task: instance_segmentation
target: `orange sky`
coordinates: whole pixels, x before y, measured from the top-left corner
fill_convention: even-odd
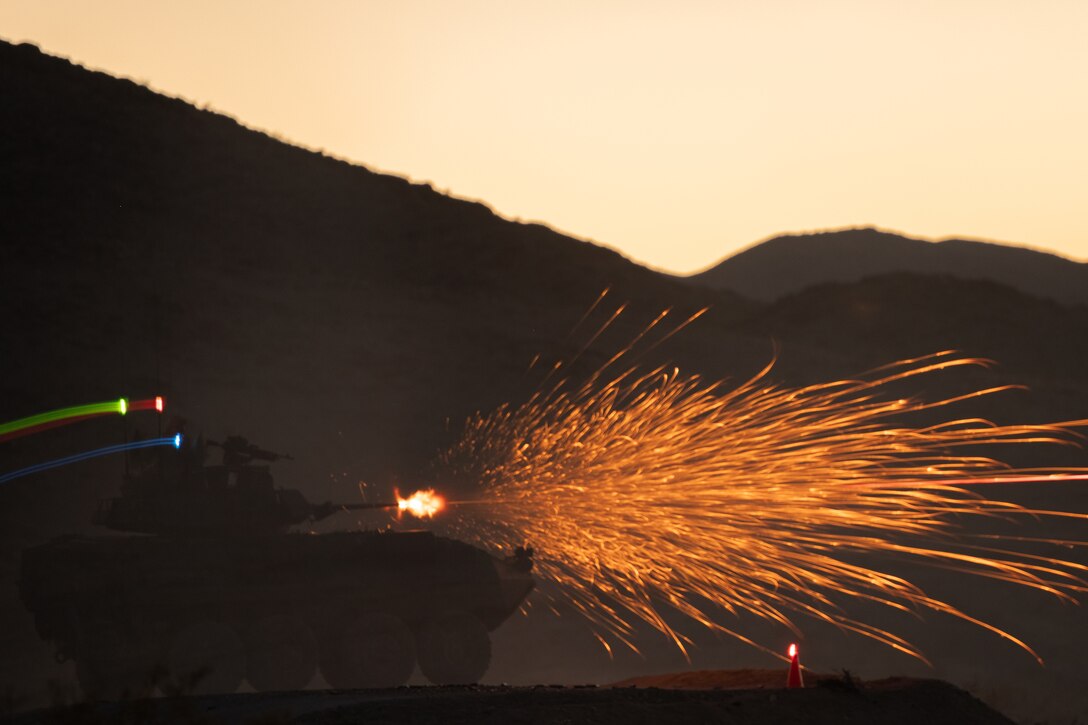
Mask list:
[[[37,43],[43,49],[233,115],[242,122],[380,170],[408,176],[459,196],[481,199],[506,217],[533,220],[616,248],[636,260],[672,272],[694,272],[772,233],[872,224],[924,237],[964,236],[1014,242],[1088,260],[1088,3],[1083,0],[893,0],[791,0],[639,2],[635,0],[525,2],[194,0],[184,2],[4,0],[0,5],[0,38]]]

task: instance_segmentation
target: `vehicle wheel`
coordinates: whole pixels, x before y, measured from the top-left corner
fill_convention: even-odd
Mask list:
[[[98,653],[76,659],[76,675],[85,700],[117,701],[150,697],[156,686],[156,679],[155,667],[142,657],[131,657],[122,652]]]
[[[185,693],[202,694],[235,692],[246,674],[246,658],[243,643],[231,627],[221,622],[204,621],[186,627],[173,638],[169,653],[169,668],[174,684]]]
[[[253,688],[259,691],[278,691],[303,689],[311,680],[316,670],[318,650],[316,639],[308,626],[297,619],[285,616],[273,616],[261,620],[247,632],[246,677]]]
[[[114,700],[147,697],[151,695],[161,677],[161,666],[157,663],[154,649],[145,642],[137,642],[108,623],[99,622],[94,626],[92,634],[85,639],[80,651],[75,656],[77,678],[85,699],[92,700]]]
[[[490,639],[487,629],[477,617],[462,611],[446,614],[428,621],[417,634],[417,652],[421,670],[428,680],[437,685],[470,684],[477,682],[486,672],[490,663],[491,651]]]
[[[392,615],[381,613],[374,613],[361,617],[344,631],[338,640],[329,642],[322,654],[321,671],[329,685],[335,688],[379,688],[400,686],[406,683],[415,667],[414,640],[411,631],[403,621]]]

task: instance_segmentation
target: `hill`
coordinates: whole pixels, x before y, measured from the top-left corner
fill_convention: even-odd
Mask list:
[[[868,228],[809,234],[785,235],[772,238],[726,259],[707,270],[687,278],[692,282],[718,289],[728,289],[757,300],[770,301],[801,290],[814,284],[857,281],[868,276],[896,272],[910,272],[995,281],[1035,296],[1049,298],[1067,304],[1088,304],[1088,264],[1074,262],[1054,255],[1023,248],[990,243],[952,239],[938,242],[930,242]]]
[[[754,334],[768,334],[790,343],[852,352],[875,366],[883,361],[917,357],[938,350],[956,349],[995,360],[1030,379],[1081,379],[1084,361],[1088,358],[1088,308],[1066,306],[989,281],[960,279],[948,276],[892,273],[869,277],[857,282],[819,284],[783,297],[747,318],[741,326]]]
[[[174,411],[210,426],[221,425],[286,449],[321,450],[331,434],[351,430],[351,460],[366,460],[361,477],[396,470],[409,476],[441,441],[446,422],[524,392],[524,369],[535,353],[562,353],[555,346],[604,287],[634,308],[620,328],[628,333],[663,306],[676,306],[679,313],[710,305],[717,310],[708,330],[751,306],[733,294],[694,289],[635,265],[612,251],[535,226],[504,221],[481,204],[449,198],[423,186],[304,150],[243,128],[231,119],[21,46],[0,45],[0,118],[2,261],[0,268],[0,304],[19,313],[8,318],[4,335],[19,352],[0,361],[0,389],[10,418],[78,400],[166,393]]]
[[[309,452],[294,468],[294,477],[327,499],[354,495],[358,479],[383,487],[422,476],[436,449],[448,441],[466,414],[527,396],[540,376],[524,371],[537,353],[545,360],[571,356],[605,315],[602,309],[577,336],[567,334],[602,289],[609,288],[611,304],[631,303],[615,330],[582,358],[583,371],[598,363],[610,347],[630,339],[660,309],[675,307],[674,319],[705,306],[712,312],[645,362],[669,361],[709,377],[744,377],[770,358],[772,335],[784,346],[779,376],[793,382],[850,374],[899,349],[882,341],[895,334],[975,353],[980,319],[1017,317],[1022,329],[1048,330],[1037,345],[1005,332],[997,337],[1016,343],[997,351],[1010,376],[1029,374],[1056,381],[1084,377],[1077,363],[1083,318],[1059,306],[1021,305],[1022,295],[994,284],[982,304],[974,286],[940,281],[940,303],[922,276],[898,283],[895,303],[872,307],[871,322],[882,334],[831,334],[851,325],[841,289],[817,291],[798,301],[804,326],[783,306],[764,307],[730,292],[690,284],[637,266],[614,252],[545,228],[502,220],[481,204],[447,197],[420,185],[282,143],[221,116],[23,46],[0,45],[0,146],[5,162],[0,173],[0,304],[12,311],[3,329],[9,353],[0,358],[0,387],[7,420],[83,400],[165,393],[172,409],[209,435],[243,434],[272,448]],[[867,247],[875,257],[902,258],[905,249],[946,247],[867,230],[771,241],[735,258],[753,259],[779,248]],[[963,243],[991,254],[1027,254],[1076,272],[1077,265],[1036,253]],[[1042,370],[1027,352],[1045,349],[1054,363]],[[29,442],[5,453],[35,459]],[[942,336],[923,332],[934,323],[944,327]],[[857,294],[876,293],[870,283]]]

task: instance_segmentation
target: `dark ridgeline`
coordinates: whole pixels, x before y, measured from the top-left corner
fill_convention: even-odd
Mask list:
[[[555,343],[606,285],[637,310],[623,327],[627,333],[664,303],[687,311],[713,304],[719,322],[751,307],[733,295],[695,289],[629,262],[616,253],[544,228],[504,221],[481,204],[447,198],[432,189],[285,144],[179,100],[39,53],[33,46],[0,45],[3,264],[0,276],[0,298],[10,311],[4,335],[21,351],[0,361],[5,408],[15,417],[74,400],[110,398],[122,391],[157,390],[198,425],[223,426],[303,452],[339,434],[351,437],[351,461],[366,461],[366,472],[396,470],[409,477],[443,439],[445,422],[525,392],[524,370],[536,352],[556,354]]]
[[[708,269],[686,279],[699,284],[718,289],[728,289],[757,300],[770,301],[820,283],[859,281],[865,277],[895,272],[910,272],[995,281],[1026,293],[1068,304],[1088,305],[1088,265],[1030,249],[956,239],[928,242],[870,228],[857,228],[823,233],[784,235],[772,238],[727,258]]]
[[[169,412],[190,418],[190,430],[215,437],[242,433],[298,458],[278,472],[281,485],[296,486],[315,500],[350,500],[362,478],[380,495],[421,482],[436,449],[451,440],[465,414],[526,396],[539,378],[524,371],[533,356],[570,355],[581,343],[565,334],[604,287],[611,287],[610,301],[633,303],[612,337],[586,355],[581,371],[600,361],[611,343],[629,338],[661,308],[672,306],[681,315],[709,304],[712,312],[645,361],[670,360],[712,379],[745,377],[761,367],[779,344],[778,382],[802,383],[849,375],[892,359],[952,348],[1003,362],[996,370],[932,380],[929,393],[1014,382],[1028,382],[1033,391],[985,402],[981,413],[1005,420],[1054,420],[1088,416],[1084,266],[1029,251],[969,242],[925,243],[867,230],[769,240],[688,281],[653,273],[608,250],[537,226],[501,220],[482,204],[449,198],[428,187],[285,144],[225,117],[42,54],[34,47],[0,43],[0,303],[4,315],[0,377],[0,419],[9,420],[56,407],[129,395],[166,394]],[[102,460],[7,484],[0,492],[0,575],[11,593],[21,548],[64,532],[85,531],[97,498],[117,494],[122,463]],[[531,622],[510,634],[539,655],[530,661],[496,650],[495,677],[521,681],[607,680],[685,664],[651,642],[646,661],[602,658],[598,649]],[[1068,613],[1047,617],[1064,635],[1034,634],[1052,669],[1043,671],[998,643],[985,655],[1013,663],[977,674],[982,681],[1001,668],[1057,702],[1052,685],[1078,666],[1070,653],[1084,643],[1085,622]],[[11,441],[0,452],[3,470],[104,444],[156,423],[146,414]],[[0,680],[26,686],[56,672],[15,596],[3,597]],[[941,676],[968,678],[978,657],[953,636],[928,642],[930,654],[948,664]],[[768,665],[758,655],[730,646],[706,645],[704,666]],[[903,659],[857,647],[858,666],[902,668]],[[1048,507],[1082,507],[1079,491],[1066,487],[1042,494]],[[1071,451],[1058,460],[1086,464],[1083,452]],[[830,669],[852,664],[827,654]]]
[[[1084,382],[1088,347],[1088,307],[1063,305],[1048,299],[1028,295],[991,281],[902,272],[867,277],[854,283],[826,282],[783,296],[750,316],[739,327],[755,334],[770,334],[792,346],[830,347],[854,358],[865,368],[916,355],[921,351],[958,350],[997,361],[1008,373],[1030,383],[1041,382],[1045,388],[1051,381]],[[1059,414],[1053,411],[1053,420],[1083,417],[1084,408]]]

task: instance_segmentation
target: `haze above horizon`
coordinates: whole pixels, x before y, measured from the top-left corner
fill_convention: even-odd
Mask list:
[[[920,237],[985,239],[1023,245],[1088,261],[1088,216],[1083,214],[1088,177],[1088,91],[1082,80],[1088,72],[1088,3],[1058,0],[1027,4],[1007,0],[903,3],[838,0],[823,3],[683,2],[668,5],[614,0],[593,3],[403,2],[260,2],[157,4],[118,0],[97,3],[9,1],[0,6],[0,35],[235,116],[242,123],[384,172],[400,174],[458,196],[482,200],[504,216],[536,221],[616,249],[637,261],[673,273],[693,273],[776,233],[872,225]]]

